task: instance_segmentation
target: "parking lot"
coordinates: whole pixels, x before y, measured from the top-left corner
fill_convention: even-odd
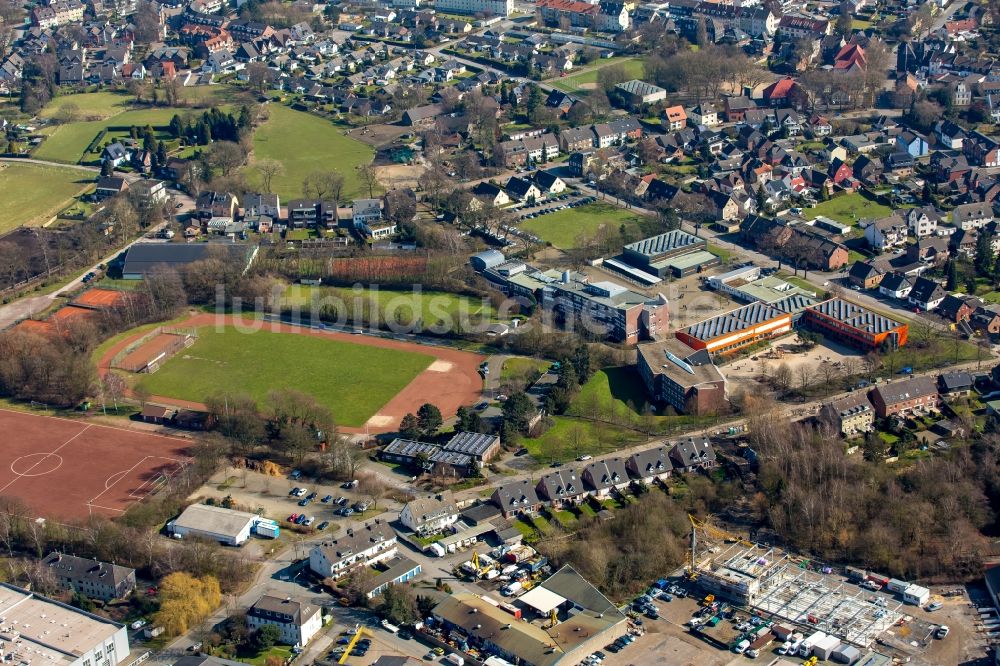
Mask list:
[[[378,509],[371,505],[372,499],[352,489],[344,488],[338,483],[317,484],[310,481],[271,476],[249,470],[228,468],[215,475],[194,494],[193,498],[214,498],[217,502],[229,496],[234,508],[254,512],[263,511],[262,515],[277,521],[283,527],[288,527],[292,516],[296,516],[299,526],[313,518],[308,527],[319,528],[320,524],[327,523],[326,531],[334,532],[340,527],[339,523],[349,519],[356,520],[376,515],[383,507],[385,500],[379,500]],[[360,502],[369,504],[367,511],[359,512],[356,505]],[[290,494],[296,488],[306,491],[297,495]],[[311,495],[311,499],[303,507],[300,503]],[[306,519],[297,519],[304,514]]]

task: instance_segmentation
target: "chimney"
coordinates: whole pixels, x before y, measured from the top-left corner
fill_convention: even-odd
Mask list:
[[[568,270],[564,270],[562,274],[562,283],[565,284],[569,284],[570,280],[570,271]]]

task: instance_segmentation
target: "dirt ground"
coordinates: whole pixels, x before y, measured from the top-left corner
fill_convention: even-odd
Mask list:
[[[766,375],[771,376],[780,365],[787,365],[792,372],[793,382],[798,382],[802,372],[808,372],[812,381],[821,381],[828,365],[841,374],[847,366],[861,364],[865,355],[853,349],[828,340],[824,341],[805,352],[793,352],[801,341],[796,333],[774,341],[769,350],[762,350],[750,357],[736,360],[723,364],[720,368],[733,388],[741,388],[749,392],[760,388],[757,378]]]
[[[400,189],[405,188],[416,188],[420,177],[426,171],[426,167],[422,165],[386,165],[376,167],[378,180],[386,190]]]
[[[346,134],[357,140],[368,144],[375,147],[380,147],[393,141],[405,133],[414,131],[413,128],[398,125],[378,124],[374,124],[366,127],[356,128],[347,130]]]

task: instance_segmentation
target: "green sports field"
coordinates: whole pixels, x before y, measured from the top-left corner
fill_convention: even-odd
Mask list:
[[[425,326],[435,326],[440,322],[456,322],[461,315],[473,322],[479,320],[492,320],[496,312],[489,302],[463,295],[431,290],[412,291],[385,289],[356,291],[348,288],[290,285],[284,294],[283,307],[299,307],[303,314],[311,312],[314,302],[318,308],[325,304],[331,304],[338,308],[342,302],[345,309],[344,316],[356,298],[377,303],[382,321],[411,321],[415,312]]]
[[[20,226],[42,224],[65,208],[73,198],[94,182],[87,172],[80,170],[23,163],[6,163],[0,163],[0,209],[3,213],[0,217],[0,234]]]
[[[213,327],[200,328],[194,345],[171,358],[154,374],[143,377],[140,384],[152,394],[198,402],[219,393],[249,394],[262,403],[272,389],[292,388],[309,394],[330,408],[337,423],[349,427],[359,427],[433,362],[434,356],[297,334],[257,331],[246,335],[229,326],[220,331]]]
[[[644,74],[644,66],[641,58],[614,58],[610,60],[601,60],[586,69],[578,73],[552,79],[546,82],[554,87],[565,92],[583,92],[594,87],[597,81],[597,74],[599,70],[612,65],[619,65],[623,66],[628,77],[642,79]]]
[[[270,104],[268,121],[254,133],[254,151],[256,159],[273,159],[281,162],[285,172],[272,180],[272,189],[285,201],[303,196],[302,183],[306,176],[315,171],[335,171],[343,175],[345,181],[344,198],[368,196],[367,188],[360,181],[357,170],[358,166],[370,163],[375,155],[370,146],[346,136],[343,129],[334,125],[329,121],[309,113],[294,110],[279,104]]]
[[[520,227],[558,248],[567,249],[580,246],[587,239],[595,235],[602,227],[609,226],[616,232],[623,225],[636,225],[637,215],[607,203],[594,203],[576,208],[569,208],[522,222]]]

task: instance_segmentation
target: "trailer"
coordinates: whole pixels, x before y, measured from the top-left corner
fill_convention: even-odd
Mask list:
[[[930,597],[930,591],[925,587],[914,584],[910,584],[902,593],[904,603],[913,605],[922,606],[926,604]]]
[[[838,637],[831,635],[827,635],[815,644],[812,654],[821,660],[828,660],[834,651],[840,646],[841,642]]]
[[[896,593],[902,594],[910,585],[908,582],[897,579],[890,579],[886,586],[889,591]]]
[[[807,658],[811,656],[814,648],[821,640],[827,637],[826,633],[821,631],[817,631],[805,639],[803,641],[799,647],[799,655],[804,658]]]
[[[856,663],[862,656],[860,651],[854,646],[846,644],[842,644],[832,652],[831,658],[833,661],[850,666]]]
[[[846,570],[847,579],[853,582],[857,582],[864,581],[868,575],[868,572],[864,570],[851,567],[847,567]]]

